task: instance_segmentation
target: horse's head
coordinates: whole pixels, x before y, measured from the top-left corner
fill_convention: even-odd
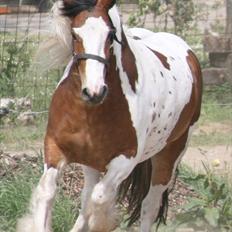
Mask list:
[[[101,103],[107,95],[108,88],[105,82],[105,78],[108,67],[112,44],[114,40],[116,32],[108,13],[109,9],[114,5],[115,1],[111,0],[63,0],[63,11],[64,15],[69,16],[71,20],[71,27],[73,39],[73,52],[74,56],[73,60],[78,67],[78,72],[81,79],[82,98],[86,101],[95,104]]]

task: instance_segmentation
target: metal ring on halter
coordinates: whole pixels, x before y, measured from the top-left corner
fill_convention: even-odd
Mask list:
[[[79,53],[81,54],[74,53],[74,62],[78,62],[80,60],[85,60],[89,59],[96,60],[106,65],[109,65],[109,60],[97,55],[90,54],[86,53]]]

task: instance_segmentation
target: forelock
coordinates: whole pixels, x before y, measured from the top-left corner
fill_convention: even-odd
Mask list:
[[[63,1],[63,5],[60,10],[64,16],[73,17],[77,16],[79,14],[83,11],[90,11],[96,6],[97,2],[97,0],[70,0],[68,1]]]

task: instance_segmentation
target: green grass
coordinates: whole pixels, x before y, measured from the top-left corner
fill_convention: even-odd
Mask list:
[[[13,170],[8,167],[0,166],[0,168],[6,172],[4,176],[0,180],[0,232],[15,232],[16,220],[26,212],[31,195],[32,190],[38,182],[39,179],[42,173],[42,161],[41,157],[38,164],[34,166],[29,163],[25,162],[20,162],[18,168]],[[75,201],[71,200],[69,196],[66,196],[61,187],[56,198],[53,215],[53,225],[54,231],[59,232],[66,232],[70,230],[76,219],[78,211]]]
[[[5,127],[1,129],[0,138],[0,146],[8,150],[15,151],[31,150],[35,150],[42,147],[41,146],[46,128],[46,120],[42,118],[43,119],[40,119],[36,120],[34,125],[25,126],[21,125],[10,125]]]
[[[225,83],[221,85],[209,86],[205,86],[203,95],[202,110],[200,121],[200,123],[211,122],[224,122],[231,123],[232,125],[232,87],[229,83]]]
[[[193,135],[190,144],[193,146],[201,146],[228,145],[232,145],[232,87],[229,83],[225,83],[218,86],[206,86],[204,89],[202,106],[200,118],[198,122],[198,127],[200,128],[206,126],[212,127],[217,123],[217,128],[220,123],[222,127],[227,127],[227,131],[220,131],[220,127],[216,130],[209,133],[202,132],[196,135]]]
[[[181,166],[179,175],[180,179],[192,188],[197,193],[198,197],[188,197],[188,203],[183,206],[182,213],[177,213],[175,219],[171,221],[169,219],[167,226],[161,225],[159,229],[160,232],[173,232],[178,228],[197,228],[202,230],[209,229],[206,231],[218,231],[222,232],[227,231],[231,231],[232,227],[232,207],[231,209],[232,199],[231,172],[229,170],[221,176],[214,174],[214,167],[206,168],[206,173],[204,174],[195,172],[187,166]],[[24,161],[18,162],[18,166],[15,168],[11,168],[1,165],[1,170],[5,170],[5,175],[1,177],[0,182],[0,231],[5,232],[14,232],[17,219],[21,217],[27,211],[28,205],[32,190],[37,184],[42,173],[42,159],[40,155],[37,164],[31,165],[31,163]],[[77,217],[78,208],[75,200],[65,194],[60,185],[56,199],[53,214],[53,228],[55,232],[68,232],[74,224]],[[117,232],[128,231],[123,222]],[[155,231],[156,226],[155,224],[152,231]]]

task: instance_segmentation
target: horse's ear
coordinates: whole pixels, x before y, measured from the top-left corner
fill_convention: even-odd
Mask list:
[[[116,3],[116,0],[97,0],[97,4],[95,5],[102,7],[103,7],[108,10],[113,7]]]

